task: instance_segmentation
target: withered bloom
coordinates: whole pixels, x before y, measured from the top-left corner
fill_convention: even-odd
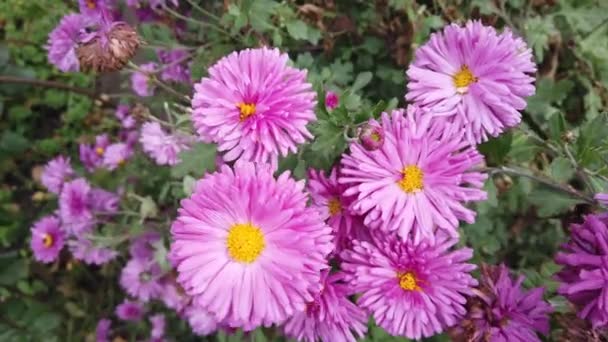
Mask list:
[[[556,341],[561,342],[604,342],[608,341],[608,330],[604,329],[593,329],[591,325],[588,321],[579,318],[574,314],[557,315],[557,321],[562,330],[556,337]]]
[[[138,48],[143,42],[137,33],[131,26],[124,22],[120,21],[113,21],[110,14],[104,11],[101,16],[97,29],[89,32],[84,33],[76,52],[80,65],[81,71],[107,72],[116,71],[122,69],[135,54]]]
[[[481,268],[480,286],[473,290],[474,295],[467,300],[467,313],[460,325],[451,330],[451,334],[456,341],[479,342],[502,341],[540,341],[537,332],[544,334],[549,333],[549,319],[548,315],[553,309],[543,298],[544,289],[540,287],[525,291],[521,286],[524,280],[523,275],[514,279],[505,265],[496,266],[483,264]]]

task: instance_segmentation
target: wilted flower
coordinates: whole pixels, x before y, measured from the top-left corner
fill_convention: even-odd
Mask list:
[[[468,21],[463,28],[455,23],[445,27],[442,32],[433,33],[428,42],[416,50],[415,57],[407,72],[409,80],[406,99],[420,106],[428,107],[434,109],[427,114],[442,115],[442,120],[450,119],[460,124],[468,141],[481,142],[487,140],[489,136],[495,137],[507,129],[518,124],[521,119],[520,111],[526,107],[525,98],[535,93],[534,75],[536,69],[531,50],[521,38],[515,37],[511,31],[507,29],[499,35],[494,28],[482,25],[481,21]]]
[[[224,160],[231,161],[239,159],[248,161],[277,163],[279,154],[285,156],[290,152],[297,153],[297,145],[313,137],[305,126],[316,119],[314,109],[316,102],[316,94],[312,89],[312,85],[306,81],[307,72],[287,66],[288,56],[277,49],[259,48],[234,52],[223,58],[209,69],[209,77],[205,77],[196,85],[192,103],[193,109],[192,119],[195,127],[202,140],[217,143],[219,151],[225,151]]]
[[[169,134],[164,131],[158,122],[147,122],[142,125],[141,130],[140,142],[144,151],[155,160],[156,164],[161,165],[175,165],[181,162],[179,155],[181,151],[189,149],[189,139],[187,136],[176,134]]]
[[[356,342],[357,337],[362,338],[367,330],[368,318],[364,311],[351,302],[348,297],[351,294],[346,284],[342,282],[343,274],[339,273],[328,275],[328,271],[324,271],[321,280],[323,286],[320,292],[316,294],[313,301],[307,304],[305,311],[297,313],[286,321],[283,327],[286,335],[299,341],[315,342],[319,340],[325,342],[343,341],[348,342]]]
[[[359,137],[360,143],[366,150],[370,151],[374,151],[382,147],[384,143],[384,132],[381,126],[377,124],[373,123],[368,123],[362,126],[359,132]]]
[[[54,216],[46,216],[35,223],[31,230],[32,236],[30,245],[35,259],[40,262],[49,263],[56,260],[64,245],[64,233],[61,228],[59,219]]]
[[[171,228],[173,240],[169,257],[178,274],[178,281],[189,295],[193,297],[193,304],[213,314],[216,320],[224,322],[232,327],[240,327],[250,331],[258,326],[281,322],[298,311],[303,311],[307,303],[314,300],[310,293],[319,291],[321,270],[328,268],[325,258],[332,250],[331,228],[325,225],[317,210],[306,207],[307,197],[303,190],[305,184],[293,180],[287,171],[275,179],[270,165],[237,162],[234,171],[224,164],[219,172],[208,174],[198,182],[191,197],[182,201],[178,216]]]
[[[141,39],[135,30],[125,22],[112,20],[111,16],[107,11],[103,11],[95,29],[82,35],[79,46],[76,50],[76,54],[80,63],[80,67],[83,71],[106,72],[116,71],[122,69],[135,54],[137,50],[142,43]]]
[[[600,215],[588,215],[583,223],[571,225],[570,238],[568,242],[562,246],[561,251],[557,253],[555,260],[557,264],[565,266],[556,276],[561,283],[558,292],[578,307],[578,316],[591,322],[594,329],[608,325],[608,217],[608,213]]]
[[[525,292],[521,286],[524,280],[523,275],[513,280],[506,266],[502,265],[498,266],[482,265],[481,272],[482,277],[479,287],[474,290],[474,296],[469,297],[467,304],[468,309],[465,317],[461,322],[459,327],[455,329],[456,334],[471,342],[500,341],[540,341],[536,333],[548,334],[549,329],[549,315],[553,310],[551,306],[543,300],[544,288],[535,288]]]
[[[379,229],[385,232],[397,232],[402,239],[412,238],[416,243],[424,239],[434,240],[437,231],[442,231],[454,237],[458,236],[459,219],[471,223],[475,221],[475,212],[463,205],[469,201],[478,201],[486,199],[486,193],[482,188],[487,175],[476,170],[479,166],[483,165],[484,157],[464,140],[459,126],[442,120],[434,120],[430,115],[423,115],[424,111],[414,106],[409,106],[405,117],[405,110],[395,110],[390,114],[382,113],[381,123],[385,136],[384,142],[378,150],[368,151],[359,143],[355,142],[350,145],[350,153],[343,156],[339,182],[347,186],[344,195],[356,197],[351,206],[351,210],[360,215],[365,215],[364,224],[372,229]],[[373,120],[371,124],[380,125]]]
[[[328,91],[325,96],[325,104],[327,108],[331,110],[337,107],[339,103],[339,99],[337,94],[336,93],[332,91]]]
[[[90,20],[85,16],[78,14],[69,14],[64,16],[59,24],[50,34],[46,48],[48,52],[48,61],[53,64],[60,70],[64,72],[75,71],[79,71],[80,67],[76,52],[82,31],[90,24]]]
[[[476,266],[465,262],[471,259],[473,251],[467,248],[450,251],[451,247],[458,243],[457,239],[448,238],[443,234],[438,234],[435,244],[429,244],[427,240],[415,245],[411,240],[404,242],[394,235],[374,234],[372,242],[353,241],[353,248],[340,253],[343,261],[341,268],[346,275],[345,280],[351,287],[353,291],[361,294],[356,303],[373,316],[376,324],[392,335],[416,339],[432,336],[457,323],[465,313],[466,296],[471,294],[472,287],[478,284],[470,273]]]
[[[127,321],[138,321],[142,319],[144,313],[144,309],[141,303],[127,300],[126,299],[119,305],[118,305],[115,312],[118,318]]]
[[[608,329],[593,329],[590,323],[577,317],[573,314],[558,314],[557,317],[557,321],[562,330],[556,339],[559,342],[604,342],[608,341]]]
[[[58,156],[47,163],[44,168],[43,172],[41,176],[41,181],[44,186],[52,193],[59,194],[63,185],[65,181],[74,176],[74,172],[70,164],[70,159],[63,156]]]
[[[146,97],[154,95],[155,86],[152,81],[150,77],[155,77],[151,74],[157,69],[157,64],[153,62],[149,62],[139,66],[139,70],[134,72],[131,76],[131,86],[134,92],[138,95],[142,97]]]

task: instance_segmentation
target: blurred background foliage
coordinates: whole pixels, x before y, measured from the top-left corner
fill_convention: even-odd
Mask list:
[[[431,33],[449,23],[477,19],[498,28],[509,27],[524,38],[533,49],[538,65],[537,94],[529,99],[522,126],[479,147],[487,158],[489,200],[477,205],[477,223],[462,227],[463,243],[475,248],[475,262],[504,263],[527,276],[526,286],[547,286],[547,296],[558,312],[569,310],[564,300],[554,295],[556,287],[550,276],[558,269],[551,259],[560,243],[564,242],[569,223],[581,221],[582,215],[598,209],[592,194],[608,190],[608,110],[608,0],[446,0],[438,1],[390,0],[322,0],[304,1],[246,0],[202,1],[180,1],[187,11],[168,12],[163,24],[141,24],[137,29],[149,44],[140,52],[140,60],[147,60],[158,46],[186,46],[193,53],[193,79],[198,80],[212,63],[230,51],[252,46],[271,45],[288,52],[296,66],[309,69],[309,77],[321,95],[328,89],[340,94],[340,106],[330,114],[319,104],[317,121],[311,128],[318,139],[282,161],[279,167],[293,169],[296,177],[302,178],[308,167],[328,169],[347,147],[345,137],[352,135],[354,126],[385,110],[404,105],[405,71],[416,48],[425,42]],[[39,0],[2,0],[0,4],[0,341],[80,341],[92,339],[97,318],[112,311],[121,298],[115,276],[121,268],[114,262],[97,269],[69,260],[47,267],[32,261],[28,244],[32,220],[56,209],[54,198],[38,183],[42,165],[58,153],[69,153],[77,161],[77,144],[99,133],[116,129],[110,119],[118,99],[131,99],[126,73],[100,76],[59,72],[47,63],[45,47],[47,36],[64,14],[78,9],[75,1]],[[195,178],[214,165],[215,152],[202,144],[183,156],[184,163],[170,171],[151,169],[145,160],[135,160],[119,177],[137,173],[141,197],[131,203],[141,213],[142,222],[123,222],[133,230],[144,221],[166,228],[175,212],[176,203],[190,191]],[[189,340],[185,323],[173,319],[169,330],[178,341]],[[397,341],[373,326],[365,341]],[[256,341],[274,340],[272,332],[258,330],[246,338]],[[241,341],[244,336],[220,334],[201,340],[220,341]],[[132,341],[144,327],[135,324],[123,335]],[[136,99],[153,110],[159,109],[158,101]],[[172,28],[182,24],[188,29],[176,39]],[[111,176],[100,174],[99,182],[111,182]],[[191,90],[185,87],[178,91],[190,96]],[[444,335],[430,339],[437,341],[449,339]]]

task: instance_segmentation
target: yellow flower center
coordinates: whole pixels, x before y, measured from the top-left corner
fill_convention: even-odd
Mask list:
[[[370,135],[370,137],[373,141],[378,142],[382,139],[381,138],[379,134],[380,133],[374,132]]]
[[[90,9],[95,9],[97,7],[96,2],[95,0],[87,0],[86,2],[86,6]]]
[[[409,291],[418,291],[422,289],[418,286],[418,281],[415,276],[412,272],[398,272],[397,275],[397,279],[398,277],[400,287],[404,290]]]
[[[265,240],[262,231],[257,227],[249,223],[244,224],[236,224],[231,227],[226,242],[228,252],[231,258],[238,262],[247,263],[251,263],[256,260],[265,248]]]
[[[470,84],[478,81],[478,78],[474,76],[470,69],[464,64],[459,71],[453,76],[453,81],[455,86],[459,92],[466,92],[467,88]]]
[[[52,246],[54,242],[54,240],[53,238],[50,234],[46,233],[43,237],[43,245],[47,248],[53,247]]]
[[[100,156],[102,156],[104,154],[105,150],[103,147],[97,147],[95,150],[96,154]]]
[[[340,201],[336,198],[333,198],[329,200],[328,205],[329,212],[331,216],[333,216],[341,212],[342,208]]]
[[[236,105],[238,107],[240,111],[240,116],[239,114],[240,121],[243,121],[254,115],[256,112],[256,105],[252,103],[240,103]]]
[[[411,165],[406,167],[402,170],[403,178],[397,182],[401,189],[407,193],[412,193],[420,191],[423,187],[423,181],[424,175],[422,170],[418,167],[414,165]]]

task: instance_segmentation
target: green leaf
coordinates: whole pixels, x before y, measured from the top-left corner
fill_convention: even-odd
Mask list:
[[[175,166],[171,170],[171,176],[175,178],[182,179],[187,175],[192,175],[197,178],[201,176],[206,172],[215,170],[216,165],[215,162],[217,150],[215,144],[196,143],[191,149],[184,151],[180,154],[181,163]]]
[[[148,196],[145,197],[140,199],[141,200],[140,207],[140,215],[142,219],[156,217],[158,213],[158,208],[152,197]]]
[[[538,215],[542,217],[547,217],[557,215],[572,209],[573,206],[583,202],[580,200],[569,196],[569,195],[541,186],[532,192],[528,198],[529,202],[535,205],[538,211]]]
[[[561,183],[565,182],[571,179],[575,172],[574,168],[572,166],[571,162],[567,159],[563,157],[557,157],[551,162],[549,170],[552,178]]]
[[[288,32],[291,37],[297,40],[306,40],[308,36],[308,27],[306,23],[301,20],[297,19],[295,19],[285,23]]]
[[[351,88],[352,92],[356,92],[360,90],[366,86],[368,84],[369,84],[372,79],[373,75],[371,72],[367,71],[366,72],[362,72],[358,74]]]
[[[478,146],[480,152],[484,154],[486,158],[488,164],[493,165],[501,165],[509,152],[511,147],[512,139],[512,132],[508,132],[496,138],[493,138],[482,144]]]
[[[28,275],[29,269],[26,259],[10,259],[6,260],[0,260],[0,285],[11,285],[16,284],[19,280],[23,279]]]

